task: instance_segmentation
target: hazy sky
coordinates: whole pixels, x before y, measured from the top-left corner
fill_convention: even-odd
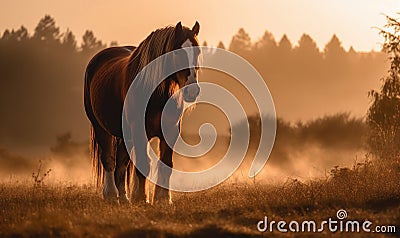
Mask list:
[[[394,0],[261,0],[237,1],[191,0],[179,1],[175,0],[163,1],[139,1],[117,0],[113,1],[99,0],[92,1],[86,0],[71,0],[67,1],[39,0],[31,1],[21,0],[3,1],[0,8],[0,32],[7,28],[18,28],[22,24],[32,32],[38,21],[46,14],[52,15],[63,32],[68,28],[74,32],[79,40],[86,29],[92,29],[98,38],[109,43],[114,40],[121,44],[137,44],[156,28],[182,21],[184,25],[192,26],[197,19],[201,25],[200,40],[215,46],[221,39],[227,46],[233,34],[237,32],[240,27],[244,27],[254,41],[260,38],[266,29],[273,33],[278,41],[285,32],[292,42],[296,43],[303,32],[310,34],[321,48],[328,42],[334,32],[342,41],[345,48],[353,45],[355,49],[365,51],[373,49],[378,50],[381,39],[374,26],[382,26],[385,22],[383,14],[393,15],[400,10],[400,0]]]

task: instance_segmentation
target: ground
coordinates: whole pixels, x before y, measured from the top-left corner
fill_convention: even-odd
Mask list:
[[[102,200],[100,193],[91,185],[68,185],[67,183],[51,184],[28,182],[5,182],[0,185],[0,237],[168,237],[234,237],[293,236],[293,233],[281,233],[276,230],[262,233],[257,230],[257,223],[267,215],[269,220],[301,221],[308,220],[321,221],[331,218],[337,220],[336,214],[339,209],[345,209],[348,215],[347,219],[361,221],[368,220],[372,222],[371,230],[377,225],[396,225],[396,233],[360,233],[360,237],[400,236],[400,202],[399,163],[394,163],[389,166],[363,165],[351,169],[339,168],[334,169],[329,177],[323,179],[301,182],[295,179],[289,179],[283,185],[272,185],[257,181],[253,183],[227,182],[209,190],[193,193],[173,193],[174,204],[133,204],[128,206],[108,204]],[[337,232],[333,233],[326,229],[321,233],[328,236],[353,237],[356,233]],[[307,233],[296,233],[305,237],[322,235],[320,233]]]

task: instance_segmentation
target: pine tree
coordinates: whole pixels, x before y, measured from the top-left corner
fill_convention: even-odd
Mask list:
[[[68,28],[67,31],[64,33],[62,41],[63,46],[64,46],[69,50],[76,50],[77,43],[76,40],[75,36]]]
[[[35,29],[34,36],[34,38],[38,39],[47,43],[58,41],[60,38],[60,32],[59,27],[57,27],[54,19],[49,15],[45,15],[39,22]]]
[[[282,51],[286,52],[290,52],[292,49],[292,45],[286,34],[285,35],[284,34],[278,44],[279,49]]]
[[[327,44],[325,47],[324,52],[325,57],[326,59],[335,61],[338,60],[342,60],[346,53],[343,47],[342,48],[342,44],[338,37],[335,35],[333,35],[331,39]]]
[[[95,37],[93,32],[87,29],[82,38],[82,41],[83,39],[81,46],[82,52],[88,53],[92,53],[101,49],[105,47],[102,42]]]
[[[217,48],[224,49],[225,50],[226,49],[225,46],[222,41],[220,41],[217,46]]]
[[[229,50],[235,53],[241,54],[241,53],[250,51],[251,49],[251,39],[247,32],[242,28],[240,28],[237,34],[233,36],[229,48]]]

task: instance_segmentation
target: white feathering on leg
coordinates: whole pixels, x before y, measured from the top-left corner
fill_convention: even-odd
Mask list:
[[[105,199],[117,199],[118,192],[117,188],[115,184],[114,173],[113,171],[107,172],[106,170],[105,175],[105,177],[103,194]]]

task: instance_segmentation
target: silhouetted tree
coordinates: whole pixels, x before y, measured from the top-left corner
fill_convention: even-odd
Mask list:
[[[34,36],[37,39],[46,43],[49,43],[54,41],[58,41],[60,37],[60,32],[59,27],[57,27],[54,19],[49,15],[45,15],[39,22],[35,29]]]
[[[257,56],[262,55],[262,57],[261,65],[259,65],[260,68],[264,67],[268,70],[273,67],[276,67],[277,62],[275,58],[278,53],[278,49],[277,44],[273,35],[273,34],[266,30],[263,36],[260,40],[255,43],[253,51],[253,57],[249,57],[249,60],[252,60],[254,64],[255,63],[256,63],[254,59],[252,58],[254,57],[261,58]]]
[[[307,34],[303,34],[300,39],[299,42],[299,46],[295,48],[296,53],[302,55],[300,56],[305,58],[303,60],[305,59],[309,60],[311,57],[312,59],[319,58],[320,56],[320,52],[318,47],[315,41]]]
[[[235,53],[240,54],[247,52],[251,50],[251,39],[249,35],[245,31],[243,28],[240,28],[237,34],[233,36],[229,48],[229,50]]]
[[[336,35],[333,35],[331,39],[327,44],[325,47],[324,51],[324,55],[326,59],[331,60],[340,60],[344,58],[346,52],[345,51],[340,41]]]
[[[352,64],[358,64],[358,62],[360,59],[360,54],[351,46],[348,51],[347,54],[348,63],[351,65]],[[357,70],[355,69],[353,69],[353,72]]]
[[[357,53],[353,47],[351,46],[349,49],[348,53],[351,54],[357,54]]]
[[[278,44],[279,50],[281,52],[285,52],[289,53],[292,49],[292,45],[290,41],[286,35],[285,33],[281,39]]]
[[[382,50],[389,55],[390,63],[390,68],[388,71],[388,76],[384,77],[380,91],[371,90],[369,94],[372,99],[372,104],[368,111],[367,118],[367,122],[371,130],[371,133],[369,139],[369,143],[372,153],[382,158],[387,159],[400,156],[400,22],[393,18],[387,16],[387,24],[383,27],[386,29],[381,29],[380,33],[384,38]]]
[[[5,31],[2,38],[4,40],[19,41],[23,41],[28,39],[29,37],[28,30],[23,26],[22,26],[17,30],[16,31],[12,30],[11,32],[8,30]]]
[[[68,49],[66,50],[71,50],[75,51],[77,46],[77,42],[76,41],[75,36],[68,28],[67,30],[63,35],[62,44]]]
[[[4,40],[8,40],[10,38],[11,34],[11,32],[7,29],[6,29],[3,34],[1,39]]]
[[[305,84],[309,83],[314,84],[315,81],[319,81],[322,79],[316,75],[320,75],[322,62],[322,55],[315,41],[307,34],[303,34],[298,42],[298,46],[293,49],[294,61],[295,66],[298,70],[297,71],[297,76],[301,78],[309,78]]]
[[[293,65],[293,61],[292,63],[293,57],[293,49],[292,44],[286,35],[283,35],[277,45],[277,52],[273,56],[276,61],[276,66],[274,67],[280,68],[284,65]]]
[[[266,30],[263,36],[255,45],[257,50],[260,50],[268,54],[271,53],[275,53],[276,47],[277,49],[277,44],[274,37],[272,33]]]
[[[220,41],[217,46],[217,48],[224,49],[226,49],[225,46],[222,41]]]
[[[87,29],[82,38],[82,41],[83,39],[81,46],[82,52],[88,53],[92,53],[101,49],[105,47],[101,41],[96,39],[93,32]]]
[[[118,42],[116,41],[112,41],[111,40],[110,47],[114,47],[118,46]]]

